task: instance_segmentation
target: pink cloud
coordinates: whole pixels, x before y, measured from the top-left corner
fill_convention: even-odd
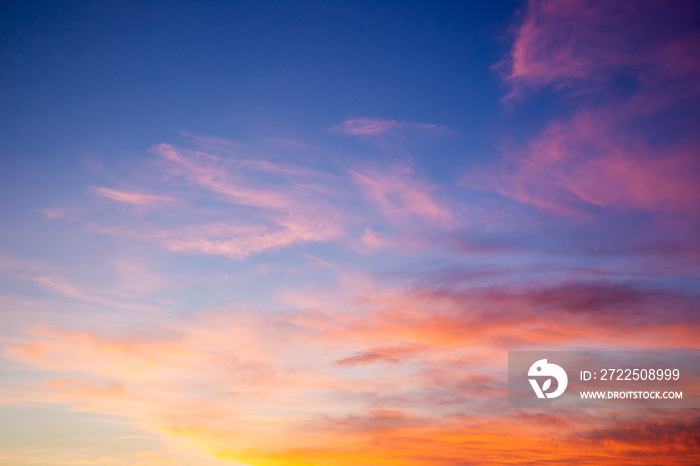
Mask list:
[[[379,233],[374,231],[368,227],[365,227],[360,239],[355,248],[359,252],[366,253],[373,252],[380,249],[391,246],[392,242]]]
[[[556,91],[566,87],[573,96],[596,94],[600,98],[583,100],[571,117],[562,117],[549,123],[541,134],[532,138],[523,150],[508,150],[500,167],[476,176],[468,175],[465,182],[470,187],[493,190],[516,201],[571,215],[579,215],[589,206],[621,210],[639,209],[679,219],[696,216],[700,193],[696,180],[700,173],[700,163],[696,157],[700,144],[697,134],[682,132],[672,140],[668,138],[661,113],[681,112],[685,101],[700,95],[700,35],[686,26],[698,3],[680,2],[670,9],[665,2],[649,1],[584,2],[533,0],[528,3],[512,49],[508,82],[513,86],[511,95],[522,95],[524,88],[537,88],[552,85]],[[613,84],[621,78],[629,89],[622,91]]]
[[[385,214],[391,219],[397,220],[409,216],[425,217],[444,222],[451,220],[453,216],[449,209],[437,201],[433,194],[435,187],[415,176],[412,167],[405,165],[397,165],[386,171],[369,170],[359,171],[349,171],[355,182],[360,187],[363,194],[367,199],[378,205]]]
[[[167,183],[169,190],[188,190],[181,196],[190,199],[188,206],[180,206],[169,214],[183,219],[184,225],[160,226],[145,223],[139,227],[87,225],[86,230],[159,242],[167,249],[188,254],[220,255],[239,260],[266,250],[274,251],[292,245],[312,242],[339,241],[357,250],[369,252],[403,240],[399,238],[390,241],[382,234],[368,228],[366,224],[393,227],[408,220],[414,230],[441,229],[454,220],[452,210],[436,195],[437,187],[414,173],[409,166],[361,168],[342,171],[338,174],[251,155],[244,146],[220,139],[188,136],[194,147],[184,148],[165,143],[154,146],[151,151],[161,156],[155,165],[164,171],[163,183]],[[428,226],[419,222],[420,217],[434,222]]]
[[[175,200],[168,197],[153,195],[131,192],[125,192],[103,187],[93,187],[92,190],[98,195],[120,202],[141,206],[151,206],[168,202],[172,202]]]
[[[675,2],[672,9],[664,1],[646,0],[635,2],[617,1],[576,1],[532,0],[527,3],[523,20],[517,31],[511,55],[508,80],[515,85],[514,93],[521,93],[521,86],[538,87],[553,84],[557,87],[577,86],[579,90],[600,91],[602,82],[609,80],[619,71],[635,72],[643,85],[657,85],[667,79],[699,74],[700,66],[698,59],[698,33],[688,28],[696,6],[690,1]],[[696,83],[689,82],[696,93],[700,88]]]
[[[154,229],[145,235],[132,231],[131,236],[157,239],[170,250],[191,254],[213,254],[238,259],[266,250],[275,250],[294,244],[317,241],[327,241],[342,238],[347,221],[332,201],[340,195],[344,183],[332,175],[293,165],[278,163],[246,155],[242,146],[216,138],[190,137],[197,149],[186,149],[167,144],[156,145],[152,150],[161,156],[166,168],[171,175],[185,179],[187,183],[201,190],[202,197],[213,195],[228,204],[246,207],[234,222],[204,222],[200,224],[169,229]]]
[[[222,255],[235,259],[242,259],[252,254],[267,250],[276,250],[293,244],[318,241],[328,241],[337,239],[343,235],[344,231],[341,225],[335,222],[312,218],[302,219],[289,219],[279,219],[277,227],[268,227],[264,225],[253,225],[241,226],[221,224],[210,224],[199,227],[186,227],[171,231],[163,231],[159,233],[165,246],[170,250],[192,254]]]
[[[346,120],[342,123],[331,128],[331,131],[344,134],[361,137],[377,137],[394,134],[405,133],[412,133],[433,134],[440,135],[449,133],[448,129],[444,127],[432,124],[419,123],[398,121],[394,120],[387,120],[376,118],[357,118]]]
[[[474,187],[493,188],[503,195],[517,201],[565,213],[574,213],[586,205],[670,213],[693,212],[700,201],[700,186],[696,181],[696,175],[700,173],[700,162],[695,155],[700,148],[700,144],[687,146],[681,144],[659,150],[626,136],[616,121],[617,113],[606,108],[593,111],[581,111],[568,122],[551,124],[540,136],[530,141],[526,150],[505,155],[499,174],[485,174],[466,177],[466,185]]]
[[[238,204],[271,209],[285,209],[290,207],[293,201],[290,197],[276,190],[259,188],[254,186],[246,186],[235,182],[235,173],[227,162],[219,157],[201,152],[185,150],[163,143],[151,149],[163,157],[170,165],[171,170],[174,174],[183,176],[194,184],[206,189],[225,195]]]
[[[55,208],[51,209],[43,209],[42,212],[46,217],[52,220],[57,220],[65,217],[66,213],[64,209],[58,208]]]

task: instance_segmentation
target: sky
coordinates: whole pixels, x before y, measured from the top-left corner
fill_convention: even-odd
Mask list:
[[[62,465],[411,466],[530,464],[609,465],[699,464],[700,460],[699,409],[514,409],[507,405],[508,350],[699,350],[700,340],[700,5],[695,1],[305,2],[116,2],[4,2],[0,9],[0,463],[4,466]]]

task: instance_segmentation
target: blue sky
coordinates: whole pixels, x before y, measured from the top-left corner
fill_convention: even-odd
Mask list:
[[[478,12],[462,4],[434,6],[412,2],[355,4],[262,2],[212,3],[172,2],[165,8],[156,4],[73,2],[62,4],[51,2],[42,6],[29,3],[10,5],[2,23],[6,40],[2,60],[13,73],[2,73],[6,112],[3,126],[14,141],[27,139],[26,127],[41,126],[46,143],[70,147],[72,134],[80,134],[84,143],[137,151],[156,137],[165,138],[185,128],[193,132],[212,132],[233,138],[258,131],[268,136],[271,124],[283,133],[319,130],[348,117],[380,114],[392,119],[427,121],[461,129],[482,145],[479,137],[501,113],[494,105],[502,95],[502,86],[488,67],[502,60],[507,49],[507,29],[515,3],[499,3]]]

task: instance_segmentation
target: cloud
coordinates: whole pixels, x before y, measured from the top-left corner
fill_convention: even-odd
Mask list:
[[[171,189],[183,189],[177,184],[183,179],[190,192],[185,194],[195,204],[194,209],[180,207],[179,212],[188,218],[184,226],[160,227],[149,224],[137,229],[120,227],[90,227],[90,230],[158,241],[169,250],[190,254],[220,255],[239,260],[256,253],[308,242],[336,240],[344,236],[348,218],[333,201],[343,195],[343,182],[337,176],[294,165],[278,163],[245,154],[243,145],[217,138],[186,135],[194,148],[184,148],[165,143],[154,146],[151,150],[160,156],[159,167],[165,169]],[[202,208],[197,206],[211,203],[212,198],[222,206]],[[194,224],[191,218],[198,218]]]
[[[336,363],[342,366],[351,366],[381,362],[399,362],[405,357],[410,357],[411,353],[421,350],[419,347],[411,346],[399,346],[397,347],[384,347],[374,348],[346,358],[341,359]]]
[[[367,253],[373,252],[386,247],[392,246],[392,243],[380,234],[367,227],[365,227],[358,243],[355,248],[358,252]]]
[[[577,432],[571,435],[572,441],[588,446],[608,448],[617,452],[621,458],[636,458],[640,455],[657,455],[662,458],[668,458],[671,462],[681,464],[692,464],[694,457],[700,450],[700,419],[686,413],[667,415],[660,414],[654,419],[633,419],[615,420],[606,425],[585,431]]]
[[[535,88],[550,85],[560,88],[564,87],[600,91],[604,89],[603,83],[625,76],[634,78],[643,86],[655,85],[670,79],[681,78],[697,92],[700,88],[692,79],[700,70],[700,61],[697,57],[698,32],[692,29],[693,19],[698,10],[696,2],[680,0],[671,9],[664,1],[646,0],[632,3],[618,0],[604,2],[588,0],[579,2],[563,2],[551,0],[532,0],[527,3],[523,20],[517,31],[511,54],[510,69],[507,79],[515,86],[514,92],[521,93],[523,86]]]
[[[581,218],[595,216],[601,209],[620,212],[638,210],[688,225],[698,221],[696,205],[700,202],[700,189],[694,180],[700,175],[700,163],[695,155],[700,148],[697,132],[676,129],[675,122],[698,113],[687,108],[686,101],[700,97],[700,36],[690,25],[698,10],[696,2],[677,2],[672,9],[663,1],[565,2],[532,0],[527,4],[522,22],[518,26],[506,80],[511,86],[511,97],[526,97],[529,89],[547,89],[572,100],[574,110],[571,115],[561,115],[551,120],[540,134],[533,137],[522,147],[506,149],[500,166],[466,176],[465,184],[472,188],[493,190],[510,199],[548,211]]]
[[[280,220],[277,227],[268,227],[264,225],[247,225],[241,226],[222,224],[210,224],[199,227],[186,227],[172,231],[161,232],[162,242],[169,250],[191,254],[221,255],[234,259],[242,259],[252,254],[268,250],[275,250],[295,244],[317,241],[328,241],[337,239],[343,235],[344,231],[340,224],[320,218],[303,218],[297,219],[289,218]]]
[[[429,235],[456,220],[445,200],[438,198],[438,186],[417,175],[409,165],[337,167],[335,174],[332,169],[318,170],[311,167],[278,162],[271,158],[253,155],[245,145],[216,138],[187,135],[188,148],[165,143],[153,146],[151,151],[159,156],[154,166],[161,171],[150,176],[163,178],[160,188],[167,186],[169,192],[180,192],[179,197],[188,199],[188,205],[168,206],[161,210],[170,217],[168,222],[145,222],[138,226],[129,225],[133,220],[128,218],[123,225],[110,226],[93,223],[87,225],[84,230],[158,242],[167,250],[189,254],[218,255],[240,260],[265,251],[276,251],[289,246],[315,242],[339,242],[361,251],[372,252],[390,245],[410,244],[412,248],[421,243],[416,238]],[[390,238],[395,227],[409,224],[412,228],[403,230],[398,237]],[[150,194],[147,200],[136,198],[140,203],[165,197]],[[432,224],[421,223],[420,218],[430,219]]]
[[[221,194],[236,204],[275,210],[284,210],[293,207],[295,203],[293,198],[280,190],[260,188],[258,183],[252,183],[253,179],[247,179],[237,175],[237,170],[246,168],[236,163],[236,159],[224,159],[218,156],[199,151],[194,151],[178,148],[169,144],[163,143],[153,147],[152,151],[160,155],[166,161],[171,172],[175,175],[182,176],[195,185],[213,192]],[[270,165],[259,171],[264,172],[274,171],[274,165]],[[259,169],[260,165],[254,167]]]
[[[174,199],[167,197],[131,192],[125,192],[103,187],[93,187],[92,191],[99,195],[119,202],[142,206],[151,206],[174,201]]]
[[[57,220],[65,217],[66,213],[64,209],[59,208],[56,208],[52,209],[43,209],[41,212],[48,218],[52,220]]]
[[[497,284],[463,289],[463,282],[424,283],[405,290],[366,286],[356,290],[358,310],[348,315],[321,313],[299,313],[289,316],[293,324],[313,329],[332,340],[343,341],[351,337],[363,350],[342,359],[349,363],[387,359],[396,356],[405,348],[468,348],[525,348],[540,344],[580,347],[641,347],[696,348],[692,334],[697,330],[694,320],[700,308],[700,299],[697,295],[604,280],[559,280],[548,283],[533,282],[522,289],[508,285],[507,278]],[[323,309],[338,307],[333,301],[321,300],[314,308]],[[308,291],[298,304],[302,308],[310,307]],[[626,337],[619,334],[621,324],[626,328]],[[661,315],[656,311],[662,308],[668,310]]]
[[[696,347],[698,297],[671,290],[646,288],[641,285],[591,281],[481,287],[421,280],[409,287],[381,285],[369,277],[340,275],[332,288],[293,290],[280,296],[281,309],[264,312],[230,305],[170,316],[151,315],[136,322],[68,328],[31,324],[24,335],[16,337],[5,355],[41,370],[46,383],[28,385],[18,398],[70,406],[77,410],[126,416],[139,428],[182,440],[207,453],[209,457],[252,464],[284,465],[290,463],[348,465],[358,460],[420,466],[454,464],[454,459],[466,455],[478,462],[561,459],[598,464],[604,458],[591,450],[621,419],[631,427],[647,419],[637,413],[563,418],[558,424],[543,416],[517,416],[502,405],[506,389],[504,348],[628,347]],[[639,446],[657,459],[680,451],[678,442],[662,453],[646,448],[648,437],[629,437],[627,453]],[[700,454],[691,443],[687,455]],[[557,426],[555,438],[548,426]]]
[[[349,170],[355,183],[360,187],[363,194],[367,199],[378,205],[389,219],[397,220],[412,216],[419,217],[425,217],[444,222],[451,220],[453,216],[449,209],[434,199],[433,192],[437,189],[425,181],[415,176],[413,169],[407,165],[395,165],[388,171],[379,171],[370,169],[362,171]]]
[[[410,134],[441,135],[446,135],[450,133],[448,129],[444,127],[432,124],[408,122],[375,118],[357,118],[355,119],[349,119],[331,128],[331,132],[366,138],[372,138],[381,137],[389,135]]]
[[[53,295],[79,301],[92,306],[97,305],[101,308],[111,308],[152,312],[156,309],[142,299],[168,287],[163,278],[140,261],[128,260],[124,258],[111,261],[102,269],[110,272],[112,276],[108,284],[96,287],[94,277],[85,277],[78,279],[69,275],[65,268],[54,267],[45,263],[15,260],[0,255],[0,274],[13,279],[33,283]],[[46,302],[36,302],[30,299],[22,303],[41,309],[46,306]],[[7,294],[6,301],[11,302]]]
[[[694,180],[700,172],[700,163],[695,155],[700,146],[700,141],[658,149],[649,146],[625,131],[617,122],[630,117],[606,108],[579,112],[570,121],[552,123],[540,136],[533,139],[524,151],[506,154],[498,174],[468,175],[465,184],[476,188],[487,179],[486,186],[513,200],[566,214],[580,213],[588,206],[622,209],[641,209],[653,212],[692,214],[700,199],[700,188]]]

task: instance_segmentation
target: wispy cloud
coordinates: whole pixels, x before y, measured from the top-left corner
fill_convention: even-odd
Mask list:
[[[398,238],[390,239],[367,225],[379,225],[393,229],[402,222],[412,223],[412,231],[439,229],[456,219],[445,199],[439,199],[438,187],[416,173],[409,165],[338,167],[336,172],[279,162],[264,157],[251,155],[243,145],[216,138],[187,136],[191,147],[185,148],[165,143],[154,146],[151,150],[161,158],[155,166],[164,172],[153,176],[165,176],[164,185],[168,190],[188,199],[188,205],[168,205],[173,216],[190,216],[184,225],[163,226],[146,223],[138,227],[89,224],[85,230],[124,236],[158,242],[168,250],[189,254],[219,255],[239,260],[254,254],[312,242],[340,242],[356,249],[375,251],[402,240]],[[159,202],[165,196],[116,194],[109,190],[109,195],[144,204]],[[420,218],[426,218],[440,224],[429,228]]]
[[[137,261],[130,261],[122,258],[105,265],[104,270],[110,269],[113,278],[107,286],[94,286],[89,278],[81,280],[67,276],[64,270],[47,264],[15,260],[0,255],[0,274],[14,279],[36,284],[43,290],[54,295],[109,309],[121,309],[143,311],[154,311],[156,307],[141,301],[146,296],[151,295],[156,291],[166,288],[166,282],[157,274],[142,263]]]
[[[412,168],[408,165],[396,165],[387,171],[379,171],[371,169],[360,171],[351,170],[350,173],[366,198],[379,206],[387,217],[395,219],[412,215],[430,218],[434,220],[447,221],[453,218],[453,215],[447,207],[439,203],[434,197],[435,187],[416,176]]]
[[[436,135],[449,135],[451,131],[447,128],[433,124],[420,123],[381,119],[379,118],[356,118],[346,120],[340,124],[332,127],[331,131],[337,133],[360,137],[378,137],[390,135],[408,135],[413,134]]]
[[[52,209],[42,209],[42,213],[48,218],[52,220],[57,220],[65,217],[66,213],[64,209],[59,208],[56,208]]]
[[[226,206],[215,210],[207,208],[199,223],[173,228],[161,228],[146,226],[138,230],[118,228],[92,228],[93,230],[126,234],[133,237],[158,240],[169,250],[191,254],[221,255],[236,259],[267,250],[276,250],[289,245],[315,241],[328,241],[343,236],[348,222],[332,202],[334,198],[342,197],[342,182],[337,176],[294,165],[278,163],[245,154],[242,145],[216,138],[188,136],[195,149],[187,149],[164,143],[153,147],[152,151],[159,155],[171,181],[171,188],[177,189],[180,179],[197,192],[189,193],[190,199],[202,202],[215,198]]]
[[[103,187],[93,187],[92,191],[99,195],[113,200],[119,202],[142,206],[151,206],[174,201],[174,199],[168,197],[132,192],[119,191],[114,189]]]
[[[163,243],[169,250],[191,254],[221,255],[236,259],[241,259],[255,253],[267,250],[277,250],[283,247],[299,243],[336,240],[344,234],[343,227],[338,223],[320,218],[280,219],[276,227],[270,227],[263,225],[245,225],[241,226],[221,224],[209,224],[198,227],[187,227],[177,230],[160,232]]]

